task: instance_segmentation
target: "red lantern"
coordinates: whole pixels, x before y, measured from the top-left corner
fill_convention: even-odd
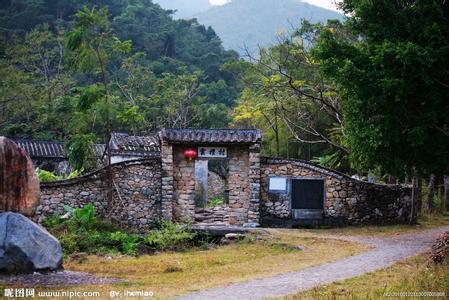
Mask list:
[[[197,151],[194,149],[189,148],[184,151],[184,154],[185,158],[189,160],[190,161],[196,158],[197,156]]]

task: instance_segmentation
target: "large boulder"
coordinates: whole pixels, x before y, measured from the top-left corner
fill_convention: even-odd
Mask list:
[[[11,140],[0,136],[0,212],[7,211],[15,211],[26,215],[31,216],[35,207],[39,200],[40,189],[39,182],[33,167],[32,161],[26,152]]]
[[[54,271],[62,268],[63,253],[59,241],[44,229],[21,214],[10,212],[0,213],[0,273],[31,273],[35,271]]]

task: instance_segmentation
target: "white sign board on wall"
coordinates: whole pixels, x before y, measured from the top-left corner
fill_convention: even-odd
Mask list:
[[[225,147],[198,147],[198,157],[201,158],[227,158],[227,148]]]
[[[283,192],[287,191],[287,178],[285,177],[270,177],[269,180],[269,191],[279,191],[277,192],[283,191]]]

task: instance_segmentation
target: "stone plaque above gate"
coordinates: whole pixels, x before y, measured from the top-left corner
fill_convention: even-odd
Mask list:
[[[227,156],[227,148],[225,147],[198,147],[198,157],[201,158],[226,158]]]

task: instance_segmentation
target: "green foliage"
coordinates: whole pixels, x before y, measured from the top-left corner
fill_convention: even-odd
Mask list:
[[[357,168],[364,170],[374,169],[379,166],[384,173],[400,176],[419,174],[427,176],[431,173],[441,174],[448,171],[449,161],[449,103],[447,89],[447,75],[449,51],[449,28],[447,24],[449,3],[442,1],[359,1],[347,0],[342,3],[343,9],[351,16],[344,25],[332,24],[322,32],[314,51],[314,57],[322,61],[322,71],[337,84],[342,95],[342,106],[345,118],[346,141],[352,150],[351,161]]]
[[[136,255],[138,241],[135,235],[120,231],[116,226],[101,220],[97,219],[94,208],[91,203],[81,208],[73,208],[65,206],[67,213],[63,218],[56,216],[48,217],[43,221],[43,225],[61,242],[65,255],[69,255],[78,252],[82,252],[95,254],[116,253],[121,253],[131,255]]]
[[[141,242],[141,238],[137,235],[132,234],[128,234],[120,231],[115,231],[117,232],[110,233],[109,239],[113,242],[117,243],[117,245],[122,253],[129,255],[134,255],[135,257],[138,253],[138,247]]]
[[[223,197],[215,197],[211,199],[207,202],[207,207],[210,208],[216,207],[219,206],[224,205],[226,201],[225,200]]]
[[[68,144],[69,162],[78,172],[85,169],[89,170],[92,164],[95,157],[93,150],[94,141],[96,140],[96,136],[93,134],[74,134]]]
[[[91,203],[88,204],[82,208],[78,208],[72,211],[73,219],[80,227],[86,229],[90,229],[94,227],[96,225],[97,221],[96,215],[95,213],[95,209]]]
[[[84,169],[79,169],[81,170],[75,170],[70,173],[67,177],[67,179],[72,179],[82,176],[82,175],[84,171]]]
[[[189,225],[176,224],[166,221],[160,221],[156,222],[156,229],[150,231],[145,237],[135,234],[125,232],[114,225],[97,218],[94,207],[90,203],[82,208],[72,208],[68,206],[64,207],[67,213],[62,217],[56,215],[44,219],[43,224],[49,231],[59,239],[66,255],[79,252],[98,254],[113,253],[119,253],[136,256],[142,253],[142,248],[148,248],[143,250],[144,254],[156,250],[184,250],[207,243],[208,237],[200,236],[193,232]]]
[[[79,170],[76,170],[72,172],[67,176],[57,175],[52,172],[38,168],[36,168],[36,173],[38,177],[40,182],[49,182],[76,178],[82,175],[82,174],[84,170],[82,169],[78,171]]]
[[[191,246],[194,241],[196,234],[192,232],[189,225],[180,224],[176,224],[166,221],[160,221],[158,225],[159,228],[150,232],[145,239],[145,243],[151,247],[158,250],[181,250]]]
[[[51,31],[49,25],[43,24],[22,36],[4,37],[8,42],[3,45],[2,57],[0,61],[0,74],[2,78],[0,93],[1,117],[3,121],[0,125],[0,130],[4,135],[23,136],[34,134],[44,139],[61,137],[67,130],[65,123],[61,122],[60,115],[71,109],[73,105],[65,98],[68,92],[67,88],[73,83],[64,65],[65,59],[64,52],[61,48],[64,36],[64,30],[58,26],[56,32]]]
[[[104,87],[98,84],[94,84],[80,89],[80,92],[77,105],[77,109],[81,111],[86,111],[90,109],[97,102],[101,99],[103,98],[105,92]]]
[[[110,239],[110,234],[119,231],[117,226],[97,219],[94,208],[89,204],[82,208],[75,208],[65,207],[67,214],[62,218],[59,216],[48,217],[43,221],[43,225],[60,241],[65,255],[69,255],[74,253],[81,252],[97,254],[115,253],[134,254],[122,252],[122,245]]]
[[[253,59],[252,63],[248,62],[228,63],[223,68],[242,78],[243,90],[233,112],[233,122],[235,126],[257,127],[264,131],[264,152],[269,155],[299,157],[305,159],[310,159],[314,156],[321,156],[331,152],[339,151],[344,155],[348,154],[349,150],[343,138],[344,132],[344,122],[339,101],[339,94],[334,85],[324,79],[319,66],[309,53],[309,44],[313,43],[321,27],[304,21],[301,26],[294,33],[279,36],[279,43],[267,49],[261,49],[259,58]]]
[[[349,164],[347,158],[347,156],[338,151],[333,153],[317,157],[314,157],[311,161],[320,165],[327,168],[343,170],[349,171]]]
[[[54,181],[61,180],[64,178],[61,176],[56,175],[52,172],[48,171],[37,168],[36,169],[36,173],[38,177],[40,182],[49,182]]]
[[[194,21],[172,20],[172,12],[164,10],[149,0],[116,1],[108,0],[96,1],[94,7],[91,1],[39,0],[39,5],[35,5],[34,0],[24,0],[19,3],[7,2],[0,4],[0,75],[3,79],[0,83],[0,134],[5,135],[71,141],[73,151],[71,163],[78,169],[92,170],[91,158],[87,148],[88,140],[105,143],[108,137],[107,122],[111,123],[111,130],[132,132],[137,135],[152,133],[163,126],[226,127],[229,121],[228,112],[239,91],[235,78],[220,68],[224,62],[236,60],[238,55],[232,51],[225,51],[215,33]],[[30,20],[22,20],[22,12],[29,15]],[[96,137],[87,138],[91,133]]]

